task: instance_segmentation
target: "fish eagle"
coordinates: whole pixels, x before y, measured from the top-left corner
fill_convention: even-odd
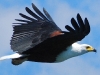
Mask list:
[[[44,15],[32,2],[32,7],[34,10],[34,12],[27,7],[25,8],[27,12],[31,17],[28,16],[23,14],[24,13],[19,13],[20,16],[24,18],[25,19],[14,19],[19,22],[17,23],[13,23],[13,35],[10,43],[11,47],[11,49],[16,53],[14,54],[1,57],[0,56],[0,60],[8,59],[12,59],[12,64],[14,65],[18,65],[24,62],[25,61],[43,62],[48,63],[54,63],[61,62],[70,58],[84,54],[90,52],[96,52],[95,48],[87,44],[79,44],[75,42],[80,41],[84,38],[84,37],[88,35],[90,31],[90,26],[88,21],[86,17],[84,20],[84,22],[82,19],[80,15],[81,14],[77,14],[77,20],[76,20],[73,18],[71,18],[71,22],[72,26],[67,25],[64,27],[68,30],[67,31],[63,31],[58,27],[49,14],[43,7],[43,9]]]

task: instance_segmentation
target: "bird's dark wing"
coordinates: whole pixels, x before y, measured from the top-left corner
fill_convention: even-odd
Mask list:
[[[14,24],[13,27],[13,32],[14,30],[13,34],[10,44],[11,44],[11,48],[12,50],[17,52],[22,53],[22,52],[27,50],[30,49],[30,48],[35,46],[42,42],[48,38],[53,37],[60,34],[62,32],[60,32],[61,30],[55,23],[51,17],[48,13],[43,7],[43,10],[44,14],[40,12],[40,10],[33,4],[32,3],[32,8],[33,8],[35,12],[31,11],[27,6],[26,9],[26,10],[28,13],[29,14],[33,17],[32,18],[21,13],[19,15],[25,19],[26,20],[18,19],[14,19],[20,23],[12,23]]]
[[[80,15],[78,13],[77,15],[77,20],[76,20],[73,18],[71,19],[72,27],[68,25],[65,26],[65,28],[69,31],[65,32],[67,31],[60,31],[64,34],[60,35],[58,35],[54,37],[50,38],[47,39],[42,42],[34,47],[28,50],[23,52],[25,54],[30,54],[32,52],[33,53],[39,53],[39,57],[40,55],[39,59],[41,57],[43,56],[43,58],[47,57],[47,56],[51,58],[52,56],[54,58],[55,57],[59,54],[65,50],[74,43],[78,41],[81,41],[85,36],[89,34],[90,30],[90,26],[88,21],[86,17],[84,20],[84,23]],[[40,54],[43,53],[42,56]],[[36,54],[32,54],[34,55]]]
[[[84,20],[84,22],[82,19],[80,15],[78,13],[77,16],[77,21],[73,18],[71,19],[71,23],[73,27],[72,27],[68,25],[65,26],[65,27],[69,32],[68,34],[66,31],[65,35],[66,34],[68,41],[69,39],[70,44],[75,43],[73,42],[81,41],[84,37],[90,33],[90,26],[88,21],[86,17]]]

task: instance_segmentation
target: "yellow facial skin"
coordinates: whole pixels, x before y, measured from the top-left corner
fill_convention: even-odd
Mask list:
[[[96,50],[91,46],[87,46],[86,48],[88,52],[96,52]]]

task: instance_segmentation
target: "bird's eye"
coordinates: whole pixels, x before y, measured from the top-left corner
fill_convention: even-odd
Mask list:
[[[91,47],[87,46],[86,49],[87,49]]]

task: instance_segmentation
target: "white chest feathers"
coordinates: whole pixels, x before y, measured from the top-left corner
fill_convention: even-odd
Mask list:
[[[56,61],[54,62],[61,62],[70,58],[81,55],[85,53],[86,53],[88,52],[84,49],[83,48],[80,44],[76,43],[73,43],[72,45],[67,48],[65,49],[67,50],[65,50],[56,57]]]

